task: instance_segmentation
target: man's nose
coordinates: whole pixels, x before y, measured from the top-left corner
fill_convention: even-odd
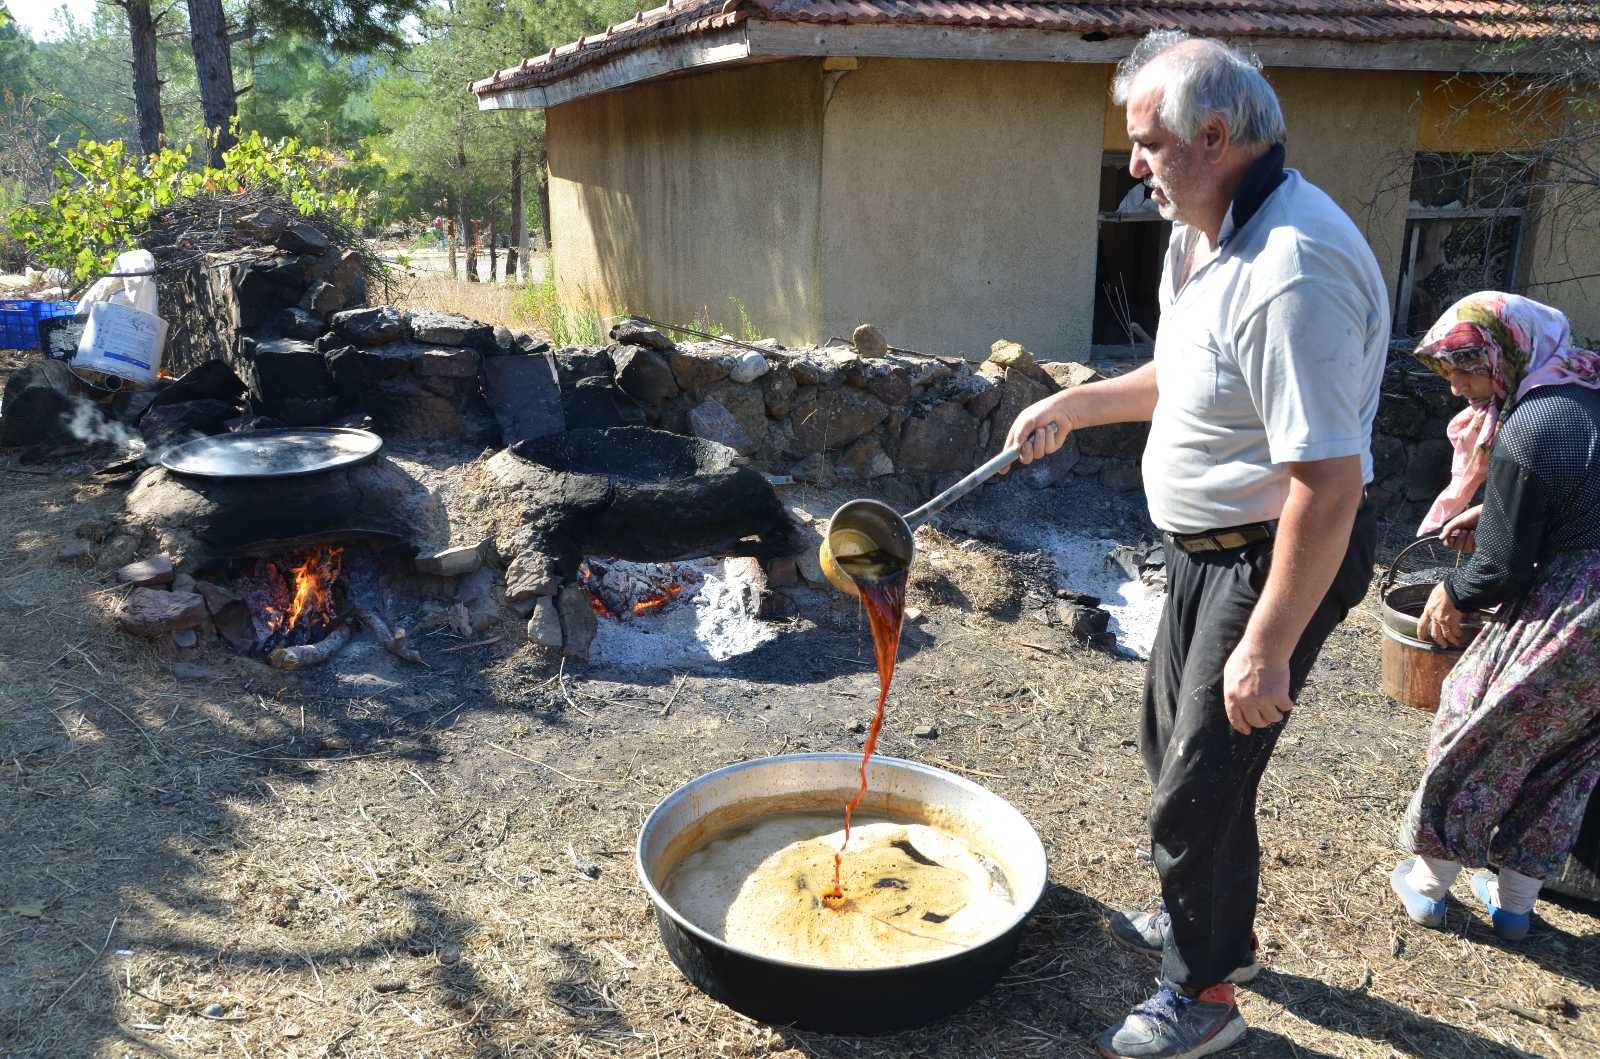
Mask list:
[[[1129,169],[1131,175],[1138,179],[1144,179],[1151,171],[1149,166],[1140,149],[1136,147],[1131,154]]]

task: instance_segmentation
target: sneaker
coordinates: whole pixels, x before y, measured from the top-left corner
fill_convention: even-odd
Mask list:
[[[1109,919],[1109,930],[1114,940],[1132,950],[1154,958],[1162,957],[1170,927],[1171,920],[1163,901],[1156,912],[1113,912]],[[1252,931],[1250,962],[1235,969],[1227,976],[1226,981],[1241,984],[1254,980],[1262,970],[1258,957],[1259,941]]]
[[[1192,999],[1163,980],[1154,996],[1135,1006],[1120,1025],[1105,1030],[1095,1040],[1099,1055],[1114,1059],[1184,1059],[1212,1054],[1223,1050],[1242,1040],[1246,1033],[1246,1026],[1235,1004],[1233,984],[1216,984]]]
[[[1406,858],[1399,862],[1390,874],[1390,887],[1399,898],[1409,918],[1420,925],[1435,928],[1443,926],[1446,918],[1446,903],[1444,899],[1434,900],[1427,897],[1410,884],[1408,877],[1416,858]]]
[[[1478,870],[1471,880],[1471,890],[1484,904],[1490,919],[1491,925],[1496,935],[1506,941],[1519,941],[1526,937],[1531,927],[1531,912],[1515,913],[1504,910],[1493,900],[1490,884],[1496,881],[1495,874],[1486,870]]]

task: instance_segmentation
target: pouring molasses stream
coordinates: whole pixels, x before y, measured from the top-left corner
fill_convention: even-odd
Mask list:
[[[905,604],[907,572],[915,556],[914,532],[917,527],[1011,465],[1020,457],[1020,449],[1009,447],[904,517],[882,502],[864,497],[844,503],[831,517],[819,553],[820,564],[829,581],[845,593],[859,598],[866,609],[872,634],[880,691],[861,759],[859,788],[844,810],[844,835],[840,850],[834,854],[833,885],[820,896],[824,906],[835,911],[846,910],[850,902],[841,885],[842,854],[849,843],[852,816],[867,791],[867,767],[881,732],[887,696],[893,677]]]

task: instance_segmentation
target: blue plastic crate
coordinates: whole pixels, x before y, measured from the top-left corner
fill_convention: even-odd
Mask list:
[[[38,350],[40,346],[38,331],[39,320],[72,315],[76,312],[76,301],[45,301],[25,299],[21,300],[0,300],[0,349]]]

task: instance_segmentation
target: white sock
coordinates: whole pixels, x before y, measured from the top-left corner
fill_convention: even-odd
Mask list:
[[[1543,880],[1524,875],[1511,869],[1501,868],[1495,880],[1489,884],[1490,895],[1501,909],[1513,913],[1528,913],[1535,905]]]
[[[1411,887],[1430,900],[1435,901],[1443,899],[1461,870],[1459,863],[1445,859],[1427,857],[1418,854],[1407,876],[1407,881]]]

